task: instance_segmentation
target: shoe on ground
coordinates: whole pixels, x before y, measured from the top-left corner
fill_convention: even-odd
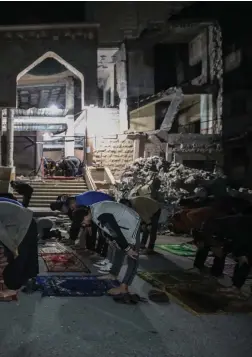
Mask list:
[[[201,274],[201,270],[196,267],[191,268],[187,269],[187,272],[194,274]]]
[[[99,261],[96,263],[92,265],[95,267],[100,268],[105,266],[109,263],[110,263],[108,259],[104,259]]]
[[[112,265],[113,264],[109,263],[108,264],[102,267],[98,270],[99,273],[104,274],[108,274],[110,271],[112,267]]]

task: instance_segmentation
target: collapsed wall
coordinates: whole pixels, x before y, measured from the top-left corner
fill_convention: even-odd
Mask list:
[[[180,198],[193,192],[193,191],[201,182],[212,180],[218,177],[223,177],[222,173],[214,172],[216,173],[209,172],[202,170],[189,168],[179,163],[168,163],[165,159],[155,156],[153,157],[136,159],[131,165],[127,166],[120,178],[120,181],[115,189],[115,195],[118,200],[123,197],[127,198],[136,195],[144,187],[149,186],[150,190],[146,193],[160,201],[169,204],[173,204]]]

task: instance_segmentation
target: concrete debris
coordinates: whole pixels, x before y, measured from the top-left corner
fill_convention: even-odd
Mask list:
[[[212,180],[218,177],[223,177],[222,172],[215,172],[213,173],[202,170],[190,168],[178,163],[169,163],[162,158],[155,156],[153,157],[137,159],[133,164],[127,167],[122,175],[119,183],[118,183],[114,193],[116,198],[119,199],[123,197],[128,198],[137,195],[148,195],[167,205],[176,203],[179,198],[191,194],[198,185],[203,182]]]

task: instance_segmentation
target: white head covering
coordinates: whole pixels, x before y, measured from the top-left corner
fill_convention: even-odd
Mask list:
[[[32,220],[33,212],[21,206],[8,202],[4,201],[0,201],[0,240],[14,255],[18,254],[18,248],[20,244],[24,238],[28,230]]]

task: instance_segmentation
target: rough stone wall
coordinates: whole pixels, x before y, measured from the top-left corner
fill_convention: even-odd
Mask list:
[[[109,168],[116,179],[119,179],[122,173],[127,165],[133,163],[133,141],[128,139],[122,140],[120,138],[110,139],[105,139],[105,138],[100,141],[99,145],[94,150],[93,161],[96,166],[105,166]]]

